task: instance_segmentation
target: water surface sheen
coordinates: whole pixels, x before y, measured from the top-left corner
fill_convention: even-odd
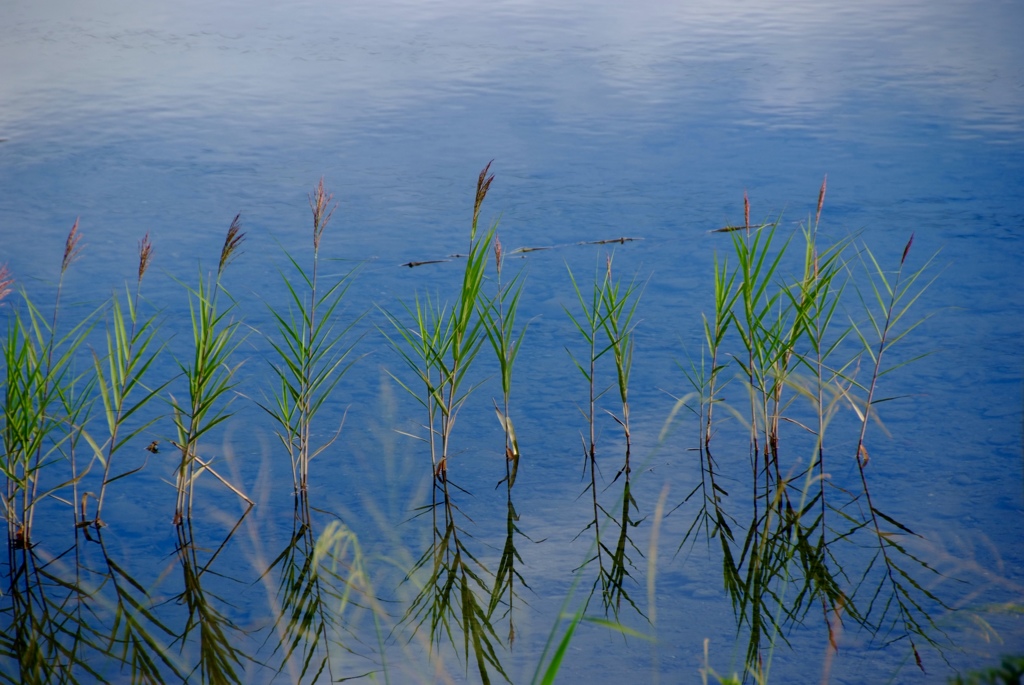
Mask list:
[[[388,374],[405,371],[376,328],[420,292],[454,298],[461,260],[409,269],[397,265],[466,252],[476,175],[490,159],[496,178],[484,206],[484,221],[498,219],[504,247],[556,247],[507,262],[527,275],[519,317],[530,322],[512,393],[523,457],[515,493],[522,541],[523,603],[516,604],[516,646],[500,653],[513,682],[527,682],[589,544],[580,444],[586,388],[566,351],[580,342],[563,308],[575,306],[567,265],[585,285],[613,252],[616,273],[643,281],[631,392],[638,519],[633,595],[648,619],[624,611],[623,623],[656,639],[651,643],[591,626],[579,629],[559,683],[695,682],[709,637],[712,664],[721,672],[740,667],[743,652],[713,543],[676,553],[694,513],[685,504],[661,522],[655,582],[648,586],[652,521],[663,487],[671,510],[699,481],[696,423],[681,422],[663,445],[657,439],[676,398],[690,391],[680,365],[701,354],[701,313],[711,305],[712,258],[729,250],[729,237],[709,230],[742,221],[744,191],[755,222],[779,218],[786,233],[812,216],[822,178],[829,175],[821,232],[830,239],[856,235],[893,268],[912,233],[914,269],[934,255],[935,282],[915,306],[927,320],[899,349],[900,359],[928,355],[885,378],[884,429],[875,424],[869,475],[881,508],[927,538],[915,548],[926,562],[963,581],[929,575],[925,583],[952,608],[968,610],[1024,600],[1024,477],[1022,473],[1024,193],[1024,10],[1015,1],[869,2],[496,2],[180,2],[162,8],[107,0],[96,2],[7,3],[0,34],[0,261],[42,303],[53,294],[66,232],[79,217],[86,250],[68,275],[68,310],[85,312],[134,275],[137,241],[148,231],[157,253],[143,292],[158,310],[169,353],[184,356],[191,336],[183,286],[216,261],[226,227],[239,212],[248,239],[225,279],[251,332],[243,347],[237,414],[209,443],[258,497],[250,534],[234,541],[218,572],[242,581],[234,618],[246,627],[265,628],[268,596],[256,579],[291,531],[290,473],[268,421],[252,401],[268,389],[262,332],[273,326],[263,302],[282,304],[283,248],[304,256],[311,240],[307,193],[322,176],[340,204],[321,249],[336,272],[360,263],[345,316],[363,312],[360,360],[328,406],[322,436],[348,411],[341,439],[313,463],[312,505],[340,515],[379,560],[400,540],[414,559],[429,541],[427,522],[409,517],[428,498],[429,458],[419,444],[393,430],[417,431],[418,407]],[[1003,614],[984,614],[999,636],[982,633],[964,616],[935,608],[934,619],[963,650],[923,651],[927,675],[918,669],[905,641],[887,647],[851,627],[830,660],[819,614],[774,653],[772,680],[812,683],[827,666],[832,682],[932,682],[1024,647],[1024,625]],[[160,575],[174,552],[172,459],[153,458],[142,473],[113,485],[105,535],[130,553],[135,574],[162,582],[155,594],[173,596],[178,578]],[[492,410],[493,381],[478,390],[457,426],[454,466],[481,559],[494,563],[506,526],[500,430]],[[603,486],[613,482],[621,448],[617,424],[602,416],[598,445],[607,449]],[[837,482],[854,482],[857,470],[845,437],[828,469]],[[64,536],[66,509],[54,504],[36,538]],[[743,464],[746,437],[736,421],[722,444]],[[236,505],[210,484],[208,522]],[[443,647],[445,678],[477,679]],[[149,430],[141,444],[173,437],[166,420]],[[343,676],[369,670],[338,655]],[[576,244],[622,237],[643,239],[612,246]],[[381,584],[400,579],[381,561]],[[178,368],[168,355],[162,375]]]

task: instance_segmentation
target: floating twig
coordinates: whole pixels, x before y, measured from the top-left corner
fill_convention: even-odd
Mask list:
[[[399,266],[412,268],[414,267],[431,264],[442,263],[450,261],[449,259],[442,259],[438,260],[412,261],[404,263]]]
[[[619,238],[591,241],[586,241],[577,243],[583,245],[603,245],[616,243],[621,244],[628,242],[643,240],[642,238],[624,237],[619,237]]]
[[[522,254],[539,251],[544,251],[553,249],[557,246],[542,246],[540,247],[521,247],[513,250],[508,254]]]
[[[763,223],[758,225],[738,226],[731,226],[731,225],[709,231],[711,233],[719,233],[730,232],[740,230],[759,230],[771,224]]]

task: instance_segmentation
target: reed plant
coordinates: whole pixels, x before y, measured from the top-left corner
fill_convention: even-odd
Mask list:
[[[508,680],[495,650],[500,644],[491,622],[490,605],[476,593],[492,596],[493,576],[468,545],[470,537],[454,495],[462,490],[452,479],[453,436],[460,411],[479,382],[469,372],[487,336],[483,311],[489,306],[482,291],[488,255],[494,239],[496,224],[480,236],[479,223],[481,208],[494,177],[489,174],[490,162],[478,176],[465,270],[455,304],[450,307],[430,295],[417,296],[414,305],[405,307],[412,324],[403,323],[398,316],[385,311],[394,333],[384,333],[423,389],[418,390],[395,375],[396,380],[423,408],[425,435],[410,435],[427,446],[431,458],[432,500],[419,511],[431,515],[433,544],[417,559],[408,577],[421,584],[404,617],[417,628],[427,624],[432,641],[438,643],[443,635],[454,643],[453,625],[462,632],[465,659],[474,658],[481,681],[489,684],[492,671]]]
[[[642,552],[633,544],[629,534],[641,521],[633,517],[639,510],[631,489],[631,441],[629,405],[629,380],[633,362],[635,316],[641,290],[636,280],[624,285],[613,276],[611,255],[606,255],[605,269],[585,295],[570,269],[570,279],[580,307],[579,313],[566,312],[584,343],[585,356],[569,353],[574,364],[586,381],[588,393],[586,409],[580,409],[587,424],[587,435],[583,437],[584,461],[584,478],[589,479],[583,492],[590,492],[591,518],[584,530],[592,528],[594,532],[594,555],[583,564],[597,563],[597,575],[591,590],[591,597],[599,587],[603,607],[617,616],[623,599],[642,614],[628,592],[626,582],[631,576],[629,569],[634,567],[630,549],[642,556]],[[623,462],[612,482],[623,480],[618,517],[613,515],[601,504],[599,495],[596,432],[599,399],[613,386],[600,388],[597,380],[598,362],[607,355],[611,355],[615,368],[615,387],[618,395],[619,413],[606,411],[622,429],[625,445]],[[603,536],[601,530],[603,519],[618,525],[618,531],[613,544]]]
[[[603,589],[610,572],[606,567],[605,548],[600,544],[602,519],[598,493],[598,470],[596,436],[597,402],[608,388],[599,388],[597,380],[597,363],[611,348],[611,344],[605,344],[601,336],[607,314],[602,310],[608,285],[609,271],[595,279],[586,295],[569,269],[569,275],[580,309],[580,314],[573,314],[568,308],[564,309],[583,341],[584,354],[574,355],[572,351],[566,348],[573,363],[586,382],[587,392],[586,404],[580,411],[586,424],[586,433],[581,435],[584,463],[582,477],[586,484],[582,494],[590,492],[591,518],[579,535],[593,528],[595,542],[594,555],[584,562],[583,567],[597,561],[598,575],[592,588],[590,597],[599,585]],[[607,597],[602,593],[602,599],[607,601]]]
[[[611,561],[611,571],[602,590],[607,606],[611,606],[617,617],[623,598],[639,613],[643,614],[626,590],[626,580],[632,578],[630,568],[636,568],[631,554],[643,555],[630,536],[631,530],[639,526],[643,519],[632,490],[632,437],[630,423],[629,389],[635,345],[634,329],[637,323],[635,317],[642,290],[635,278],[626,285],[612,276],[612,258],[609,254],[606,259],[606,287],[603,294],[603,309],[606,314],[602,327],[609,345],[615,368],[616,387],[618,396],[619,414],[606,409],[607,414],[622,428],[625,447],[622,465],[613,479],[612,485],[621,478],[622,488],[618,518],[608,517],[619,526],[614,548],[605,547]]]
[[[22,295],[25,313],[15,309],[10,317],[3,352],[4,365],[2,427],[4,457],[1,465],[5,482],[2,504],[12,549],[26,549],[31,546],[33,519],[38,504],[46,497],[61,498],[61,492],[69,487],[73,489],[72,501],[77,500],[77,485],[87,469],[80,470],[76,458],[80,441],[84,436],[90,408],[91,378],[76,368],[76,360],[95,318],[95,312],[88,314],[64,332],[58,326],[65,276],[82,251],[79,223],[76,219],[66,239],[52,309],[47,316],[23,290]],[[51,466],[63,462],[69,464],[69,473],[44,479]],[[9,292],[14,279],[5,271],[0,290]],[[77,516],[77,509],[72,505],[73,516]]]
[[[872,367],[867,382],[856,384],[863,392],[860,403],[852,402],[861,421],[853,457],[858,468],[866,510],[850,522],[869,529],[874,539],[875,552],[869,567],[881,562],[881,576],[873,587],[868,585],[870,597],[864,612],[877,632],[886,635],[886,643],[907,639],[917,664],[924,671],[923,661],[917,644],[940,647],[934,636],[939,630],[927,609],[929,605],[949,608],[916,578],[920,571],[938,574],[927,562],[910,553],[901,539],[903,535],[918,536],[909,527],[881,510],[872,495],[867,476],[869,454],[866,447],[868,426],[877,415],[876,405],[895,398],[880,395],[880,382],[887,375],[920,357],[890,362],[891,348],[924,322],[924,318],[906,321],[909,311],[937,276],[925,277],[934,258],[928,260],[916,270],[907,270],[907,260],[915,236],[911,234],[894,272],[886,270],[866,246],[861,254],[869,278],[870,292],[860,291],[866,317],[866,324],[854,324],[854,331]]]
[[[92,523],[97,529],[104,525],[101,516],[108,485],[142,470],[143,465],[111,475],[116,454],[160,419],[159,415],[143,417],[150,401],[161,393],[169,381],[150,386],[143,383],[143,378],[157,360],[164,344],[153,344],[159,331],[155,315],[141,318],[139,310],[143,277],[150,266],[153,254],[153,246],[148,234],[139,242],[139,257],[137,275],[134,292],[129,289],[124,310],[116,293],[112,296],[110,313],[106,328],[106,356],[102,358],[93,350],[94,369],[98,394],[103,406],[107,439],[98,451],[103,473]],[[124,431],[124,424],[134,419],[136,423],[129,429]],[[84,523],[87,519],[84,505],[81,516]],[[149,450],[158,450],[157,444],[151,444]]]
[[[518,526],[519,516],[514,505],[512,493],[518,472],[521,454],[510,412],[513,367],[525,335],[525,327],[517,330],[515,321],[523,285],[522,272],[517,272],[508,283],[501,280],[505,254],[499,237],[496,233],[493,241],[496,293],[481,309],[484,322],[484,330],[498,362],[502,397],[500,406],[495,402],[495,410],[504,435],[505,475],[498,485],[505,484],[507,513],[506,518],[506,537],[496,572],[487,614],[492,615],[504,598],[509,625],[507,641],[510,645],[515,641],[514,602],[517,595],[515,585],[517,580],[524,587],[528,587],[522,573],[516,569],[516,562],[523,562],[516,546],[518,536],[526,537]]]
[[[481,305],[485,334],[493,350],[498,363],[502,397],[500,406],[495,406],[497,416],[503,430],[505,440],[506,472],[505,481],[510,491],[515,482],[520,456],[519,447],[510,413],[510,404],[513,368],[525,335],[526,327],[517,330],[515,322],[523,286],[522,272],[517,273],[508,283],[502,283],[502,269],[506,256],[496,232],[493,239],[496,288],[497,292],[491,301],[484,300]]]
[[[305,269],[289,252],[284,252],[300,282],[296,286],[286,277],[282,278],[291,308],[286,312],[272,307],[270,311],[277,328],[278,340],[270,342],[275,354],[272,368],[279,385],[271,403],[260,404],[277,425],[277,435],[290,458],[296,492],[307,491],[311,461],[334,443],[341,431],[341,422],[328,440],[318,446],[312,443],[313,421],[352,364],[353,346],[344,341],[359,317],[341,325],[337,325],[341,305],[352,279],[351,272],[324,285],[321,281],[321,240],[336,208],[332,206],[333,196],[325,189],[322,177],[309,199],[313,222],[311,267]]]
[[[199,274],[198,286],[188,289],[193,339],[192,357],[189,362],[178,361],[179,367],[187,383],[187,395],[181,400],[170,396],[177,439],[174,444],[180,453],[176,482],[176,502],[174,520],[178,525],[192,516],[196,478],[204,471],[208,471],[252,507],[253,501],[213,469],[209,461],[199,455],[199,439],[233,415],[229,409],[238,365],[230,366],[231,356],[241,342],[239,335],[240,323],[231,318],[234,302],[222,308],[219,300],[223,290],[221,281],[225,268],[237,253],[245,238],[241,230],[240,215],[236,215],[228,229],[214,276]]]
[[[308,495],[311,462],[338,439],[344,420],[323,444],[313,444],[314,420],[353,363],[353,345],[344,342],[358,318],[339,326],[336,322],[353,274],[349,273],[323,285],[321,275],[321,241],[336,208],[322,178],[308,197],[313,223],[311,266],[303,267],[296,257],[284,251],[298,282],[298,286],[284,273],[281,278],[288,296],[288,311],[269,307],[278,335],[270,344],[274,353],[271,365],[278,386],[270,403],[258,403],[272,418],[277,427],[275,431],[290,460],[295,497],[292,536],[262,576],[275,572],[280,580],[277,595],[274,656],[280,653],[279,673],[288,668],[293,679],[318,678],[325,673],[334,682],[331,654],[341,621],[334,605],[347,595],[345,579],[321,567],[313,553],[318,541]]]

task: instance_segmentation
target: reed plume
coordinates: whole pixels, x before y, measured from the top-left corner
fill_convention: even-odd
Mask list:
[[[10,272],[8,265],[5,264],[0,267],[0,301],[3,301],[12,291],[12,287],[14,283],[14,279]]]

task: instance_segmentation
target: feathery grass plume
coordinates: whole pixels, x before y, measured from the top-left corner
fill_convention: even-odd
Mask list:
[[[78,231],[79,227],[79,220],[77,217],[66,239],[62,261],[61,272],[65,272],[75,260],[79,257],[82,250],[80,243],[81,236]]]
[[[821,214],[825,197],[827,184],[827,173],[823,178],[822,184],[819,191],[814,224],[815,228],[819,227]]]
[[[245,239],[245,234],[241,231],[240,214],[237,214],[230,225],[223,244],[219,261],[217,276],[218,282],[226,266],[234,257]]]
[[[0,303],[12,292],[12,286],[14,283],[14,279],[9,270],[8,265],[5,264],[0,267]]]
[[[331,206],[332,196],[326,191],[322,179],[308,198],[313,220],[312,263],[308,269],[299,264],[298,260],[286,251],[286,255],[299,279],[299,285],[295,285],[282,274],[289,301],[289,312],[269,307],[278,331],[278,339],[269,341],[276,355],[272,367],[279,385],[272,402],[259,404],[277,424],[276,432],[291,460],[294,485],[297,491],[305,491],[308,485],[310,462],[334,443],[341,431],[342,418],[332,436],[322,445],[312,445],[312,422],[355,361],[351,357],[355,345],[344,341],[361,317],[354,317],[344,325],[336,325],[342,303],[354,276],[355,270],[333,280],[325,290],[320,281],[320,246],[322,235],[336,208]]]
[[[201,269],[197,286],[188,288],[192,330],[192,357],[189,362],[177,361],[187,384],[187,397],[181,402],[171,394],[171,401],[177,440],[174,444],[180,453],[176,484],[177,494],[174,521],[178,526],[191,519],[195,480],[203,471],[208,471],[252,507],[253,501],[213,469],[209,461],[202,459],[199,454],[199,440],[214,428],[230,418],[230,394],[235,385],[234,377],[238,367],[228,363],[241,341],[238,335],[240,323],[229,317],[235,306],[233,301],[228,307],[221,309],[218,296],[224,290],[220,280],[224,269],[244,239],[240,224],[240,218],[237,214],[229,228],[222,250],[215,278],[204,277]]]
[[[159,330],[154,315],[147,318],[140,318],[139,314],[142,280],[153,258],[153,246],[148,233],[139,242],[139,259],[134,293],[126,288],[127,311],[123,310],[118,295],[112,295],[110,315],[106,333],[106,356],[104,360],[93,350],[93,359],[98,392],[104,408],[107,438],[98,455],[103,467],[103,478],[97,500],[96,515],[92,522],[96,529],[104,525],[101,516],[108,484],[140,471],[142,465],[112,476],[115,453],[139,436],[161,417],[157,415],[145,420],[138,418],[152,399],[160,394],[171,380],[149,388],[143,381],[143,377],[157,360],[165,343],[154,344]],[[123,424],[134,416],[139,423],[126,433],[121,432]]]
[[[481,170],[478,179],[474,206],[472,223],[474,234],[478,223],[480,212],[482,205],[490,186],[494,179],[494,174],[488,175],[493,159]]]
[[[313,216],[313,235],[314,253],[318,253],[323,232],[332,217],[337,205],[331,206],[333,199],[333,194],[326,192],[324,184],[324,178],[321,177],[317,186],[309,197],[309,203]]]
[[[153,246],[148,233],[139,241],[138,281],[140,284],[149,266],[152,258],[153,250]]]

